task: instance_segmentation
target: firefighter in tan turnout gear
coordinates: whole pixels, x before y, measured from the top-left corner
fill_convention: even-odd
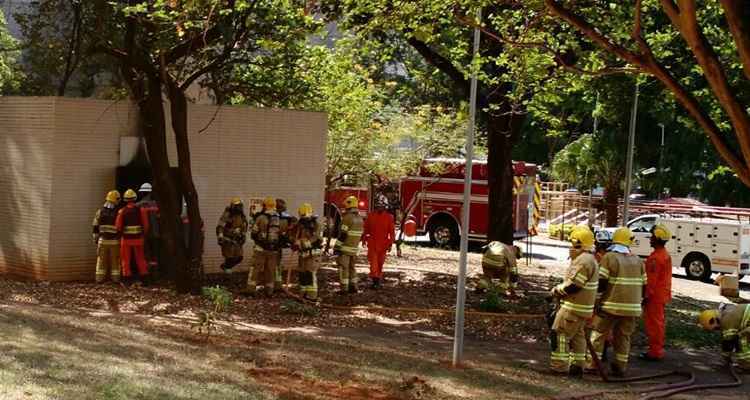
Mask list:
[[[566,273],[564,282],[552,289],[551,294],[560,300],[560,306],[555,317],[552,327],[553,334],[551,338],[551,369],[557,373],[567,373],[571,376],[582,377],[586,358],[586,349],[585,328],[587,321],[593,314],[599,278],[596,260],[593,254],[594,236],[590,229],[586,226],[577,226],[570,232],[570,255],[571,263]]]
[[[279,260],[283,260],[283,249],[291,247],[290,237],[294,226],[296,223],[296,218],[287,212],[287,205],[284,199],[276,198],[276,210],[279,217],[280,247],[279,245]],[[283,286],[283,282],[284,276],[281,262],[278,262],[274,278],[275,280],[276,290],[280,290]]]
[[[519,247],[507,245],[498,241],[492,241],[485,248],[482,259],[482,276],[479,281],[479,287],[480,291],[489,290],[496,290],[503,293],[509,292],[512,294],[517,285],[518,277],[517,260],[521,258],[521,251]]]
[[[240,198],[235,197],[231,200],[230,204],[224,211],[220,219],[216,228],[217,239],[225,261],[220,268],[227,273],[231,273],[232,268],[240,264],[244,257],[243,246],[246,240],[246,236],[248,228],[248,220],[244,212],[244,206]]]
[[[281,238],[280,225],[280,218],[276,211],[276,199],[269,197],[263,201],[263,211],[257,214],[251,230],[251,236],[255,244],[253,261],[248,276],[247,286],[244,293],[250,294],[254,294],[257,289],[258,283],[262,283],[266,294],[270,296],[274,291],[277,270],[280,259]],[[258,281],[262,278],[262,282]]]
[[[721,345],[723,357],[728,361],[733,360],[745,372],[750,372],[750,305],[746,304],[736,305],[728,305],[722,304],[719,309],[707,310],[703,311],[699,316],[699,324],[705,329],[711,331],[721,331]]]
[[[298,252],[298,279],[301,291],[304,298],[315,300],[318,296],[317,271],[320,266],[320,259],[323,240],[321,234],[321,227],[317,219],[310,204],[306,203],[300,206],[298,211],[299,219],[295,227],[292,239],[292,247],[294,251]]]
[[[642,311],[642,302],[647,281],[644,263],[638,256],[630,254],[629,248],[634,237],[628,228],[623,227],[616,230],[612,240],[613,244],[601,260],[599,272],[599,285],[598,289],[602,294],[596,317],[593,322],[592,342],[597,354],[601,358],[606,339],[612,333],[613,339],[614,359],[610,365],[612,376],[623,376],[627,369],[631,344],[631,335],[635,330]]]
[[[120,202],[120,192],[113,190],[107,193],[104,204],[96,213],[93,222],[93,240],[97,247],[97,259],[95,277],[97,283],[104,282],[109,275],[112,282],[119,282],[121,269],[120,262],[120,235],[116,227],[117,207]]]
[[[342,217],[340,232],[334,247],[334,254],[338,255],[337,262],[339,268],[339,272],[341,287],[341,293],[357,293],[357,288],[358,280],[356,270],[356,259],[358,252],[359,244],[363,231],[363,219],[359,213],[358,206],[359,200],[354,196],[349,196],[344,203],[346,210]]]

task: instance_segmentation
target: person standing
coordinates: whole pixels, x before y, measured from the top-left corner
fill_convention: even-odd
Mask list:
[[[367,254],[370,267],[370,271],[369,276],[372,282],[372,289],[380,289],[383,277],[383,270],[386,254],[391,248],[395,239],[395,224],[393,215],[387,211],[387,206],[384,198],[379,198],[375,204],[375,209],[373,213],[369,214],[364,223],[364,227],[362,241],[367,247]]]
[[[121,269],[120,260],[120,235],[116,226],[117,213],[117,207],[120,202],[120,192],[113,190],[107,193],[104,204],[96,213],[92,224],[93,230],[93,240],[95,245],[97,245],[97,259],[95,277],[96,284],[104,282],[109,274],[112,282],[119,282]]]
[[[671,239],[671,234],[667,228],[662,225],[656,225],[651,230],[650,244],[655,249],[648,258],[645,263],[647,277],[646,294],[644,301],[644,311],[643,315],[645,330],[649,340],[649,351],[640,354],[640,358],[649,361],[658,361],[664,358],[665,328],[665,305],[671,301],[672,259],[665,247],[666,243]]]
[[[344,203],[346,210],[342,217],[340,232],[334,247],[334,252],[337,256],[337,262],[339,269],[340,283],[341,287],[340,292],[341,294],[358,292],[357,286],[358,282],[356,267],[356,258],[358,254],[359,245],[363,232],[363,220],[359,213],[358,205],[360,201],[354,196],[348,196]]]
[[[287,208],[287,204],[284,199],[276,198],[276,210],[279,217],[279,233],[280,237],[279,256],[280,261],[277,265],[274,278],[277,292],[283,289],[284,276],[282,262],[284,249],[290,248],[292,243],[291,242],[290,236],[297,219],[288,213]]]
[[[632,244],[633,236],[630,230],[622,226],[613,233],[613,244],[600,262],[598,291],[603,293],[600,302],[599,308],[593,322],[592,343],[597,354],[601,359],[606,339],[612,333],[612,343],[614,351],[614,359],[610,364],[612,376],[623,377],[627,369],[631,344],[631,337],[637,326],[637,321],[640,317],[647,279],[643,262],[638,256],[631,254],[629,248]]]
[[[123,196],[127,206],[119,210],[116,220],[116,228],[121,237],[120,254],[123,278],[131,278],[131,257],[134,257],[137,266],[140,279],[143,284],[148,284],[148,266],[145,258],[144,249],[144,238],[149,229],[148,220],[145,214],[136,204],[137,195],[133,189],[128,189]]]
[[[145,214],[148,220],[149,226],[149,230],[145,238],[144,252],[151,272],[155,272],[158,267],[158,263],[160,251],[159,207],[158,202],[154,199],[152,187],[151,183],[144,183],[139,189],[139,193],[141,200],[136,204]]]
[[[551,295],[560,300],[560,306],[555,316],[552,328],[550,367],[553,372],[567,374],[573,377],[582,377],[586,358],[586,349],[585,328],[588,320],[593,315],[599,276],[596,260],[592,252],[594,244],[594,235],[587,226],[576,226],[569,235],[571,246],[569,251],[571,262],[565,276],[564,282],[551,289]]]
[[[296,224],[292,238],[292,249],[298,253],[298,279],[303,297],[315,301],[318,297],[317,272],[320,266],[320,259],[323,242],[321,234],[321,228],[316,216],[313,213],[312,206],[308,203],[304,203],[298,208],[299,219]]]
[[[248,275],[247,287],[243,292],[247,294],[255,294],[257,289],[259,279],[263,279],[264,288],[266,295],[271,296],[274,291],[277,270],[280,259],[279,254],[280,244],[280,221],[279,216],[276,211],[276,200],[271,197],[267,197],[263,203],[263,211],[257,214],[251,230],[251,236],[255,244],[253,260],[250,271]]]
[[[225,262],[221,264],[221,269],[227,273],[231,273],[232,268],[240,264],[244,258],[243,246],[246,240],[246,235],[248,228],[248,220],[244,212],[244,206],[240,198],[234,197],[225,209],[216,227],[216,231],[218,243],[221,248]]]

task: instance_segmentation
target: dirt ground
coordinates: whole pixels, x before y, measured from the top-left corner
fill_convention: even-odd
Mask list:
[[[176,295],[169,287],[128,288],[118,285],[27,283],[0,278],[0,396],[4,399],[458,399],[514,399],[545,398],[612,388],[592,376],[578,382],[546,373],[548,351],[546,324],[541,317],[547,307],[539,292],[547,289],[564,270],[564,263],[550,262],[521,265],[523,298],[499,304],[499,312],[530,314],[531,319],[513,320],[478,315],[467,315],[465,361],[461,368],[451,368],[453,313],[421,313],[391,310],[385,308],[452,309],[455,303],[457,253],[435,249],[406,247],[403,258],[388,258],[385,288],[350,296],[336,296],[335,271],[328,265],[320,273],[322,302],[337,309],[299,304],[282,295],[269,298],[247,298],[236,295],[229,309],[219,317],[217,331],[207,338],[192,328],[202,313],[210,308],[204,297]],[[719,338],[702,332],[693,323],[697,310],[714,305],[715,286],[675,279],[676,297],[668,312],[668,359],[661,364],[646,364],[634,358],[644,345],[644,335],[636,334],[631,373],[636,374],[657,370],[687,369],[695,372],[701,382],[729,379],[721,368],[716,346]],[[473,293],[474,275],[479,271],[480,255],[470,254],[468,310],[480,311],[483,296]],[[675,398],[748,398],[750,384],[736,390],[706,391]],[[246,276],[211,276],[212,282],[237,291]],[[626,393],[605,397],[619,399],[638,398]],[[346,306],[371,306],[367,310]]]

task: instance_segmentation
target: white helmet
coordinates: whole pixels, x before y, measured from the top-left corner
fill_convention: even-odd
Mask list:
[[[152,185],[149,183],[143,183],[139,189],[139,192],[148,193],[152,192]]]

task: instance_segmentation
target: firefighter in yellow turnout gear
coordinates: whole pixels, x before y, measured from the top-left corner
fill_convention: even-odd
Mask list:
[[[594,236],[590,229],[586,226],[577,226],[570,232],[570,240],[571,244],[570,253],[571,263],[566,273],[564,282],[552,289],[551,294],[560,300],[560,306],[555,317],[552,327],[550,366],[553,371],[559,373],[567,373],[571,376],[581,377],[585,366],[586,352],[585,326],[587,321],[593,314],[599,278],[596,260],[593,254]]]
[[[120,193],[115,190],[111,190],[106,196],[104,205],[96,212],[92,225],[93,231],[93,240],[97,247],[97,259],[95,277],[96,282],[100,283],[106,280],[108,273],[112,282],[119,282],[121,274],[120,261],[120,235],[115,225],[118,210],[117,207],[120,202]]]
[[[283,249],[291,247],[291,243],[290,238],[297,220],[294,216],[290,215],[287,211],[286,201],[282,199],[276,199],[276,210],[279,217],[280,247],[279,245],[279,260],[283,259]],[[275,276],[275,283],[277,290],[283,288],[284,272],[280,261],[277,265]]]
[[[732,305],[726,305],[722,304],[719,309],[703,311],[699,316],[699,322],[702,327],[707,330],[712,330],[721,331],[721,341],[722,353],[725,359],[730,360],[733,358],[737,365],[746,372],[750,372],[750,304]]]
[[[516,246],[510,246],[498,241],[492,241],[486,247],[482,259],[482,266],[483,274],[479,281],[479,290],[485,290],[496,289],[500,292],[504,293],[510,290],[512,294],[517,285],[518,279],[517,259],[521,258],[521,250]],[[492,283],[497,280],[497,284]]]
[[[642,302],[647,281],[644,263],[638,256],[630,254],[629,249],[633,239],[631,231],[624,227],[618,229],[613,236],[613,244],[601,260],[599,272],[599,291],[602,295],[596,317],[593,322],[592,342],[596,352],[601,357],[606,339],[612,332],[613,338],[614,359],[610,366],[612,376],[623,376],[627,369],[631,344],[631,336],[635,330],[642,311]]]
[[[295,227],[292,239],[293,242],[292,247],[294,251],[298,252],[298,279],[303,297],[314,300],[318,297],[317,271],[320,266],[320,259],[323,240],[321,234],[321,227],[316,216],[313,215],[313,210],[310,204],[305,203],[300,206],[298,211],[299,215],[299,219]]]
[[[248,228],[248,220],[244,212],[244,207],[240,198],[233,198],[222,214],[216,227],[216,231],[218,243],[221,248],[225,262],[221,264],[221,269],[227,273],[231,273],[232,268],[240,264],[244,257],[243,246],[246,240],[246,236]]]
[[[280,228],[280,218],[276,211],[276,203],[275,199],[269,197],[264,200],[262,212],[256,214],[254,223],[251,230],[251,236],[255,244],[253,261],[248,276],[247,286],[243,293],[252,294],[256,292],[259,281],[261,278],[267,296],[273,294],[276,278],[277,270],[280,260],[281,237]]]
[[[357,288],[358,280],[356,270],[356,259],[358,252],[359,245],[363,231],[363,220],[359,213],[358,206],[358,199],[354,196],[349,196],[345,201],[345,206],[346,210],[342,218],[339,236],[334,247],[334,253],[338,255],[337,262],[339,269],[341,288],[341,293],[357,293]]]

